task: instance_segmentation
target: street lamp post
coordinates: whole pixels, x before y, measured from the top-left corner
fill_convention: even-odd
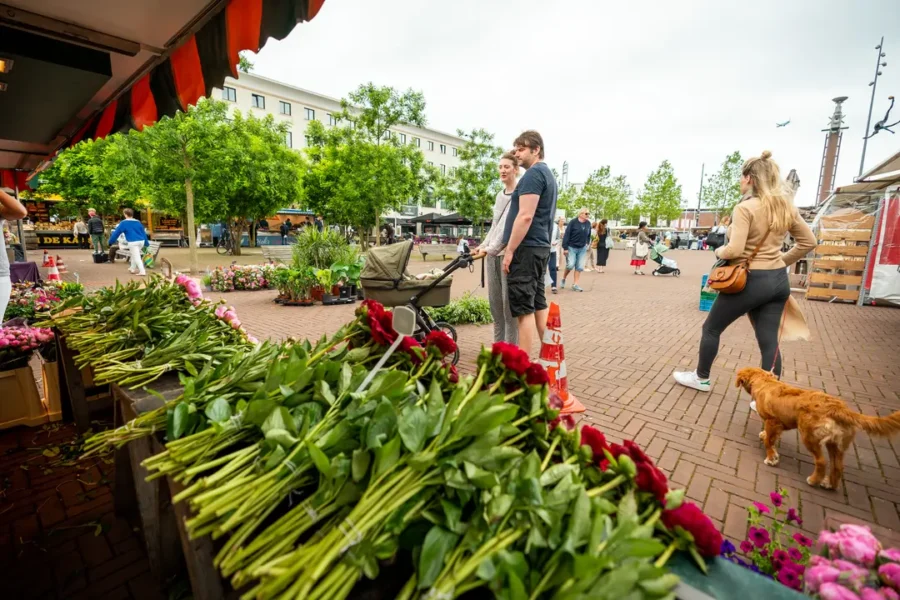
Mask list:
[[[883,51],[883,42],[884,38],[883,35],[880,42],[875,48],[877,52],[876,66],[874,79],[869,84],[872,89],[872,91],[863,146],[858,178],[861,177],[864,169],[865,157],[868,139],[872,113],[877,85],[878,77],[882,74],[881,67],[887,66],[887,62],[881,60],[887,55]]]
[[[703,190],[705,175],[705,163],[703,163],[701,169],[701,177],[700,188],[698,196],[698,202],[696,215],[695,226],[699,228],[700,213],[701,209]]]

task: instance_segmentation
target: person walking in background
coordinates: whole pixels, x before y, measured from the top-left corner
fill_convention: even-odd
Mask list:
[[[607,228],[608,219],[603,219],[598,222],[595,230],[597,243],[596,248],[597,257],[596,260],[596,271],[603,274],[606,266],[609,255],[610,246],[612,241]]]
[[[596,237],[596,229],[597,223],[591,224],[589,249],[586,253],[586,259],[585,261],[587,270],[595,270],[595,251],[598,247],[598,241]]]
[[[560,218],[557,225],[552,227],[551,236],[551,252],[548,265],[551,282],[551,291],[554,295],[558,293],[558,286],[559,251],[565,224],[565,218]]]
[[[563,251],[566,258],[566,266],[560,287],[565,288],[566,280],[570,272],[574,271],[574,284],[572,289],[577,292],[584,291],[579,285],[580,274],[584,270],[586,257],[590,240],[591,224],[589,220],[589,213],[587,208],[581,208],[579,212],[577,218],[570,221],[566,229],[562,244]]]
[[[282,245],[287,245],[288,241],[287,239],[291,229],[291,222],[289,218],[281,224],[279,230],[282,237]]]
[[[636,241],[632,251],[631,264],[634,268],[634,275],[644,275],[642,268],[646,263],[646,259],[649,254],[651,241],[647,233],[647,222],[642,221],[639,223]]]
[[[3,233],[4,221],[10,221],[22,219],[27,215],[27,210],[18,200],[8,194],[0,187],[0,323],[4,322],[3,317],[9,301],[12,289],[10,274],[10,267],[6,249],[5,237]]]
[[[498,167],[501,182],[504,186],[496,195],[493,210],[491,226],[485,239],[477,248],[473,256],[477,258],[484,257],[486,262],[486,273],[488,289],[488,295],[494,330],[494,342],[502,341],[513,344],[518,344],[518,324],[511,311],[507,274],[503,268],[503,251],[505,247],[503,236],[509,211],[512,194],[515,189],[518,177],[518,160],[513,152],[507,152],[501,157]]]
[[[73,228],[73,235],[77,240],[80,249],[88,249],[90,246],[89,238],[90,240],[89,230],[82,217],[79,216],[75,222]]]
[[[88,212],[89,219],[87,223],[87,227],[93,248],[93,252],[96,254],[101,254],[105,252],[104,243],[104,225],[102,220],[98,215],[95,209],[89,207]]]
[[[712,228],[706,238],[706,244],[711,248],[716,249],[725,245],[725,238],[727,229],[731,222],[730,216],[725,215],[719,222],[719,224]]]
[[[761,367],[781,377],[783,353],[779,351],[779,329],[784,314],[786,330],[793,314],[803,316],[797,311],[785,311],[786,304],[792,301],[787,268],[816,247],[816,238],[792,202],[792,195],[781,178],[779,169],[769,151],[764,151],[761,156],[749,159],[743,164],[740,187],[743,198],[735,207],[727,244],[715,250],[716,257],[723,260],[747,263],[749,271],[744,289],[735,293],[718,295],[703,325],[697,369],[691,372],[674,372],[673,377],[680,385],[705,392],[710,391],[710,370],[718,352],[721,333],[741,316],[748,315],[753,326],[761,353]],[[782,242],[787,231],[797,241],[788,252],[782,253]]]
[[[314,223],[317,230],[317,231],[321,233],[324,229],[324,223],[322,215],[316,215],[315,219],[315,223]]]
[[[144,276],[146,273],[141,255],[142,249],[149,245],[149,240],[143,225],[137,220],[133,218],[133,210],[129,208],[125,208],[123,212],[125,218],[118,224],[111,234],[108,244],[112,245],[114,241],[118,239],[120,235],[125,235],[126,246],[130,252],[131,264],[129,273]]]
[[[550,252],[551,233],[557,202],[557,186],[555,177],[544,161],[545,149],[543,139],[537,131],[530,130],[522,133],[514,142],[516,157],[526,170],[512,194],[503,240],[507,244],[502,265],[508,276],[508,281],[511,312],[518,321],[520,347],[531,356],[536,333],[543,340],[548,313],[544,280],[547,271]]]

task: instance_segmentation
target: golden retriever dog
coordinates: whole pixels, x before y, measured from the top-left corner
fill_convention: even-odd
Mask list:
[[[838,487],[842,478],[844,453],[853,441],[858,429],[875,436],[886,437],[900,431],[900,410],[885,417],[874,417],[857,413],[849,409],[842,400],[822,392],[801,389],[778,381],[772,373],[758,368],[744,368],[738,372],[735,385],[749,392],[756,402],[757,412],[764,422],[764,429],[759,436],[764,442],[766,450],[765,465],[776,466],[780,459],[775,447],[783,431],[798,429],[802,442],[814,457],[815,463],[814,471],[806,480],[811,485],[831,489]],[[822,449],[823,442],[828,452],[831,464],[830,473],[826,476],[827,462]]]

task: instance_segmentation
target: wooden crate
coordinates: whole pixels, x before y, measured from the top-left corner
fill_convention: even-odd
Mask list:
[[[59,370],[59,363],[55,362],[42,362],[43,403],[50,422],[55,422],[63,419],[61,396]]]
[[[47,415],[41,402],[32,370],[28,365],[21,368],[4,371],[0,371],[0,422],[0,430],[20,425],[34,427],[47,422]]]
[[[872,231],[867,229],[822,228],[819,233],[819,241],[807,280],[807,298],[826,301],[857,302],[863,287],[865,261],[869,251],[869,243]]]

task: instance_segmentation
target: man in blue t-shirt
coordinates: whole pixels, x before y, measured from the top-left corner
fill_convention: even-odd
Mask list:
[[[511,312],[518,320],[519,346],[531,355],[534,340],[535,327],[542,340],[546,324],[548,306],[546,302],[544,280],[551,249],[551,234],[557,201],[557,183],[551,171],[544,162],[544,144],[541,135],[537,131],[530,130],[522,133],[514,142],[516,156],[526,172],[519,181],[511,197],[503,238],[506,248],[503,263],[504,270],[508,275],[508,286]]]

